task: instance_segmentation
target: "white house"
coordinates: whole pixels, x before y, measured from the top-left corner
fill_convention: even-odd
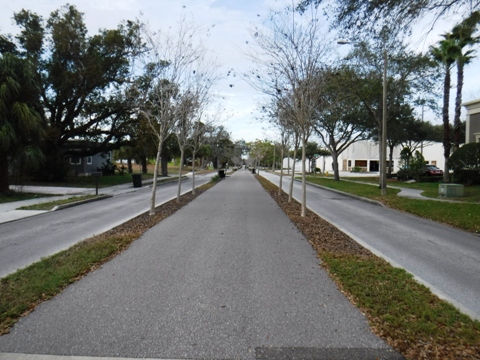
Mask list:
[[[359,167],[362,171],[369,172],[379,172],[379,145],[371,140],[363,140],[355,143],[348,147],[338,158],[339,167],[340,171],[349,172],[355,167]],[[444,165],[443,148],[442,143],[427,143],[417,151],[422,153],[427,164],[434,165],[442,169]],[[331,157],[319,157],[316,161],[316,167],[323,172],[333,173],[333,165]],[[393,152],[393,173],[399,171],[401,146],[396,146]],[[287,168],[288,164],[292,167],[293,160],[284,158],[284,168]],[[301,172],[301,161],[297,161],[295,167],[296,171]],[[307,172],[310,172],[308,161],[307,162]],[[387,156],[390,154],[387,148]]]
[[[480,98],[472,101],[461,104],[467,109],[466,122],[466,143],[480,142]]]

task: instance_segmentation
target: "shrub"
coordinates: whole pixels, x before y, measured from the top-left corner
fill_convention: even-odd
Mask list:
[[[401,153],[400,169],[397,174],[397,178],[400,180],[407,180],[411,178],[417,181],[421,181],[420,177],[424,172],[426,163],[422,154],[416,151],[413,155],[408,148],[404,148]]]
[[[110,161],[110,159],[107,159],[102,165],[99,169],[102,172],[102,176],[105,176],[114,175],[116,170],[117,170],[117,166]]]
[[[456,181],[468,184],[480,184],[480,143],[470,143],[464,145],[450,156],[449,162],[449,166],[454,172],[454,176]]]

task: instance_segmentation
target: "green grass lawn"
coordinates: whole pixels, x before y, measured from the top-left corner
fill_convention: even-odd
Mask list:
[[[23,180],[22,185],[38,186],[47,186],[70,187],[95,188],[96,184],[95,177],[89,176],[77,176],[75,177],[68,177],[62,182],[40,182],[32,180]],[[99,188],[103,188],[132,182],[132,174],[126,173],[122,175],[118,174],[109,176],[102,176],[98,178],[99,182]],[[142,174],[142,179],[149,179],[153,178],[153,174]],[[12,179],[12,184],[14,181]]]
[[[395,179],[387,179],[387,186],[392,186],[406,188],[416,189],[425,191],[421,194],[426,197],[438,198],[438,192],[439,184],[442,183],[441,181],[413,183],[407,183],[399,181]],[[480,202],[480,186],[464,186],[464,197],[459,198],[455,198],[454,200],[466,202]],[[379,180],[378,177],[348,177],[341,180],[350,181],[366,182],[374,184],[378,184]]]
[[[370,185],[341,180],[342,181],[334,181],[330,178],[314,177],[308,176],[307,181],[327,187],[375,200],[379,201],[392,208],[456,227],[471,232],[480,233],[480,203],[460,203],[441,202],[430,200],[421,200],[398,197],[397,194],[400,190],[396,189],[387,188],[387,195],[382,197],[378,188]],[[424,189],[433,192],[432,183],[418,183],[416,188]],[[469,198],[472,202],[477,195],[478,187],[471,187],[473,195]],[[438,193],[438,184],[436,184],[437,188]]]

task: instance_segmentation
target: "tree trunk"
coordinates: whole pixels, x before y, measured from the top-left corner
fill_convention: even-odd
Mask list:
[[[9,168],[8,157],[6,153],[4,152],[0,152],[0,194],[5,194],[9,192],[9,187],[8,174]]]
[[[393,153],[394,147],[395,146],[391,145],[389,147],[389,158],[388,171],[388,175],[391,176],[392,172],[393,157]]]
[[[192,194],[195,195],[195,170],[196,156],[196,152],[194,151],[192,151]]]
[[[460,144],[461,126],[460,115],[461,117],[461,112],[462,92],[464,76],[464,62],[459,59],[457,61],[457,78],[456,99],[455,103],[454,124],[454,151],[458,150]]]
[[[385,160],[384,155],[382,149],[382,129],[383,123],[378,129],[378,134],[379,144],[378,142],[379,150],[379,189],[382,189],[383,180],[382,175],[382,164],[385,165]]]
[[[336,149],[335,151],[331,151],[331,154],[333,162],[334,177],[334,181],[338,181],[340,180],[339,175],[338,157],[338,155]]]
[[[148,167],[147,166],[147,160],[146,156],[142,156],[141,163],[142,168],[142,172],[143,174],[147,174]]]
[[[132,159],[129,157],[127,160],[127,170],[129,174],[133,173],[132,163]]]
[[[307,140],[305,134],[303,134],[302,137],[302,196],[301,213],[301,217],[305,217],[306,215],[306,150]]]
[[[279,188],[278,193],[279,197],[281,195],[283,179],[283,159],[284,151],[284,147],[282,144],[280,159],[281,157],[280,175]]]
[[[152,187],[152,192],[150,202],[150,208],[149,215],[155,215],[155,208],[156,190],[158,174],[158,164],[160,161],[163,142],[160,140],[158,145],[156,158],[154,170],[154,175]]]
[[[178,180],[177,199],[177,203],[180,203],[181,189],[182,174],[183,170],[184,154],[184,149],[180,149],[181,153],[180,160],[179,172],[178,176]]]
[[[162,154],[161,159],[161,173],[162,177],[167,177],[168,175],[168,156]]]
[[[291,203],[293,196],[293,185],[295,173],[295,167],[296,163],[295,158],[296,160],[296,155],[298,148],[296,145],[294,148],[293,159],[292,172],[291,176],[291,180],[289,190],[289,194],[288,203]]]
[[[443,117],[444,135],[443,139],[444,153],[444,157],[445,161],[443,179],[444,182],[449,182],[449,166],[448,162],[450,154],[451,145],[450,140],[450,135],[449,112],[448,114],[449,108],[449,103],[450,81],[450,69],[448,65],[446,65],[446,71],[444,85]]]

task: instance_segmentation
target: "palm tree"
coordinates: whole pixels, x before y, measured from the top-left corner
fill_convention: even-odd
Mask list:
[[[464,66],[470,62],[473,57],[474,50],[469,50],[463,53],[463,48],[477,44],[480,40],[478,36],[473,36],[474,33],[480,20],[480,12],[475,10],[469,17],[453,28],[452,33],[452,40],[454,41],[457,48],[457,56],[455,60],[457,67],[457,81],[455,106],[454,125],[454,150],[459,148],[461,129],[461,124],[460,119],[461,111],[462,93],[464,74]]]
[[[20,58],[10,52],[4,52],[0,57],[0,193],[9,193],[9,166],[14,159],[25,165],[37,165],[42,156],[38,146],[42,132],[41,120],[34,108],[34,104],[38,99],[38,93],[37,88],[33,82],[34,77],[31,67],[27,61]]]
[[[448,161],[450,154],[451,147],[450,136],[449,111],[450,90],[451,82],[451,68],[453,64],[458,56],[458,48],[456,45],[451,33],[443,34],[444,39],[440,41],[437,47],[431,47],[430,51],[434,59],[443,66],[445,74],[444,80],[443,103],[442,115],[444,131],[443,137],[444,157],[445,161],[443,182],[449,182],[449,170]]]

